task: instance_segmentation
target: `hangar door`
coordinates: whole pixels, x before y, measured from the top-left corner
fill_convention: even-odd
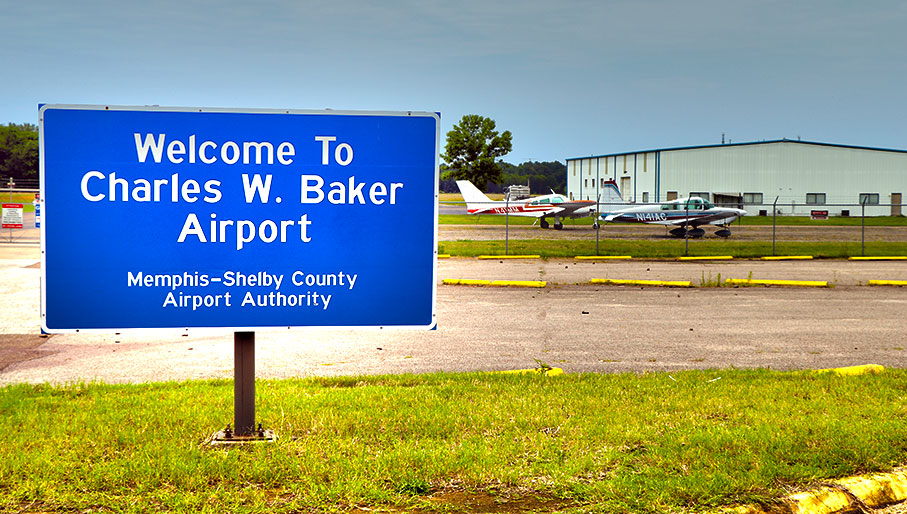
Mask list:
[[[620,177],[620,190],[623,201],[630,201],[634,198],[630,191],[630,177]]]

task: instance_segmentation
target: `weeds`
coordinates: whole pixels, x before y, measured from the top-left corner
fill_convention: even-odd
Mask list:
[[[456,484],[456,490],[568,498],[580,513],[594,506],[608,512],[694,512],[738,502],[750,503],[782,495],[787,486],[868,471],[885,470],[903,463],[907,445],[907,370],[889,370],[882,374],[850,377],[755,370],[705,370],[667,374],[565,375],[440,374],[258,381],[257,409],[261,421],[280,436],[278,443],[228,451],[208,449],[201,442],[232,418],[232,383],[225,381],[132,385],[82,384],[62,387],[19,385],[0,388],[0,424],[5,435],[0,450],[0,510],[93,511],[326,512],[366,507],[408,511],[425,504],[426,497]]]

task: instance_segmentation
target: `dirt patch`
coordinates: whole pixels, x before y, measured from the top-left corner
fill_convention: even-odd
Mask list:
[[[404,512],[416,514],[425,514],[439,512],[445,512],[461,514],[511,514],[545,512],[556,512],[576,505],[571,501],[541,494],[533,494],[521,496],[500,495],[483,492],[447,491],[431,495],[426,500],[433,504],[432,508],[393,507],[383,508],[379,507],[361,508],[350,510],[351,514],[362,514],[378,512]]]
[[[55,351],[43,350],[39,347],[48,340],[50,336],[42,337],[41,335],[27,334],[0,334],[0,372],[14,364],[54,354]]]

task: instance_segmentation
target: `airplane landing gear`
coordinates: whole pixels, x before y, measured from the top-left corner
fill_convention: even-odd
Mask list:
[[[731,235],[731,231],[726,227],[715,232],[715,235],[723,238],[727,238]]]
[[[563,228],[563,224],[561,223],[557,223],[557,221],[554,225],[554,229],[556,230],[560,230]]]
[[[594,221],[592,227],[593,225],[593,229],[598,230],[600,227],[599,223],[596,221]]]
[[[684,227],[678,227],[669,231],[669,233],[675,237],[684,237],[686,234],[686,228]]]
[[[543,218],[541,218],[540,222],[540,226],[542,229],[546,229],[549,228],[549,223]]]
[[[697,227],[688,231],[688,236],[692,238],[699,238],[701,237],[705,234],[705,230],[701,228]]]

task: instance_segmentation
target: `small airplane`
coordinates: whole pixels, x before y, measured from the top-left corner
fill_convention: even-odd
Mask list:
[[[562,218],[580,218],[594,215],[596,211],[596,201],[591,200],[571,201],[564,195],[554,193],[550,194],[517,200],[505,201],[494,201],[489,198],[468,180],[458,180],[456,183],[467,205],[467,212],[471,214],[487,214],[535,217],[540,219],[540,227],[544,229],[550,228],[546,218],[553,217],[554,221],[553,228],[558,230],[563,228]]]
[[[747,214],[745,210],[733,208],[717,207],[710,202],[699,197],[691,197],[684,199],[671,200],[660,204],[650,204],[632,207],[601,213],[601,218],[607,222],[618,223],[636,223],[659,224],[667,226],[676,225],[670,232],[674,237],[682,237],[686,236],[695,238],[702,237],[706,231],[699,226],[708,224],[719,225],[723,227],[715,232],[718,237],[728,238],[731,234],[728,225],[736,219]]]

